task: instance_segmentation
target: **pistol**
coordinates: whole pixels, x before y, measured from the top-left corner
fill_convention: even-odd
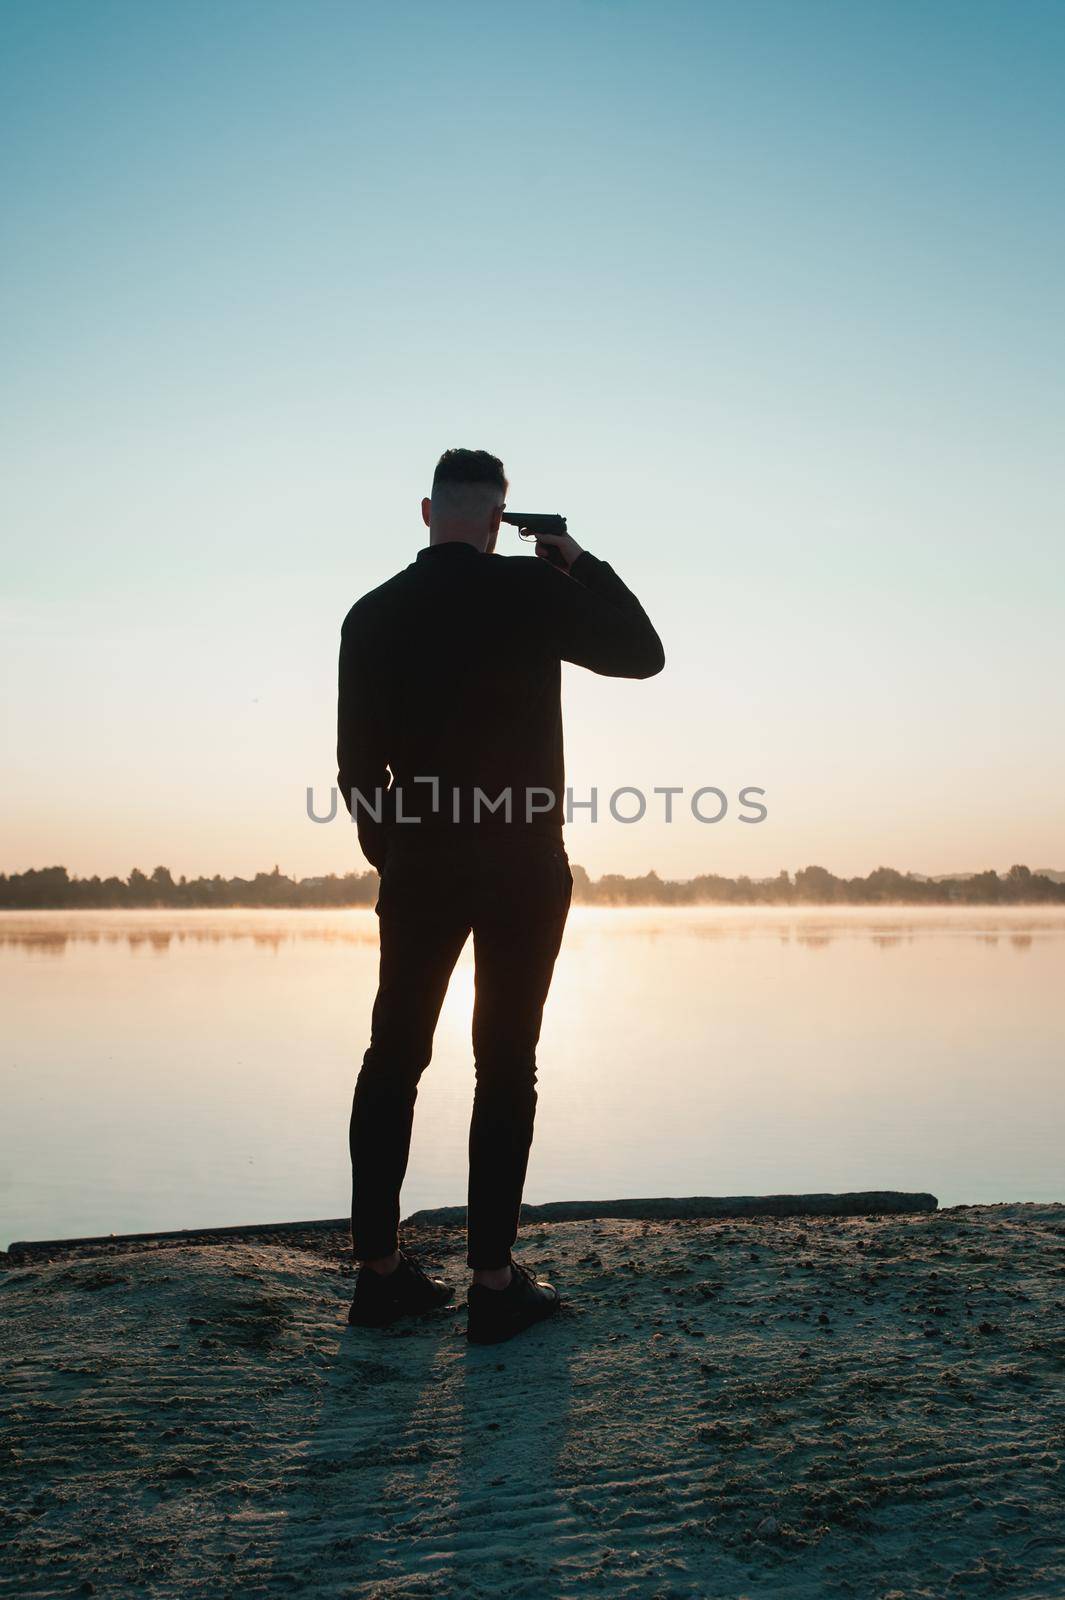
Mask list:
[[[543,534],[558,536],[566,535],[568,531],[566,518],[559,514],[530,514],[504,511],[501,516],[502,522],[517,527],[521,538],[526,539],[536,539]],[[565,569],[566,564],[558,551],[551,547],[544,547],[547,552],[545,558],[553,565]]]

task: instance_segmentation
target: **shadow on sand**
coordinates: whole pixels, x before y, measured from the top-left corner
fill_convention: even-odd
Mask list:
[[[499,1347],[471,1348],[466,1341],[461,1267],[450,1261],[448,1276],[461,1287],[455,1304],[435,1316],[382,1332],[347,1328],[324,1343],[318,1406],[291,1463],[272,1556],[266,1561],[262,1595],[312,1589],[316,1595],[376,1596],[474,1595],[501,1587],[509,1596],[550,1597],[570,1592],[563,1580],[569,1505],[557,1478],[568,1435],[573,1334],[566,1315]]]

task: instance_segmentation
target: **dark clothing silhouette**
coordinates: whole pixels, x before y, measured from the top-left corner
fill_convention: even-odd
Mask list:
[[[350,1128],[353,1185],[352,1230],[356,1258],[383,1258],[396,1249],[400,1191],[408,1157],[418,1079],[431,1057],[433,1034],[452,970],[472,930],[476,976],[473,1040],[476,1079],[469,1154],[468,1261],[475,1268],[506,1266],[515,1239],[536,1106],[536,1050],[542,1014],[569,907],[572,879],[562,840],[564,781],[559,662],[568,660],[610,676],[641,678],[657,673],[665,661],[659,637],[636,599],[608,565],[584,551],[566,576],[541,560],[483,554],[470,545],[452,542],[422,549],[416,562],[356,603],[343,623],[339,673],[338,784],[356,821],[364,854],[379,871],[380,981],[372,1016],[371,1039],[356,1086]]]
[[[338,786],[350,811],[353,789],[362,797],[354,809],[364,855],[380,871],[389,834],[503,826],[510,834],[523,828],[561,839],[564,782],[559,662],[566,660],[613,677],[647,678],[661,670],[664,658],[659,638],[639,603],[608,565],[583,551],[568,577],[538,558],[484,555],[467,543],[449,543],[423,548],[414,563],[354,604],[343,624],[339,672]],[[381,796],[380,822],[373,817],[375,796],[388,784],[390,767],[395,787]],[[505,805],[491,812],[487,804],[510,790],[510,822]]]
[[[469,1143],[468,1263],[485,1269],[507,1264],[516,1234],[536,1106],[536,1049],[544,1006],[569,907],[572,878],[563,847],[538,837],[515,843],[487,830],[483,841],[446,840],[430,845],[397,841],[390,848],[378,898],[381,950],[379,987],[373,1010],[371,1039],[356,1086],[350,1128],[353,1187],[352,1221],[355,1255],[360,1259],[384,1258],[396,1247],[400,1190],[407,1163],[418,1080],[431,1056],[433,1034],[452,971],[472,929],[476,972],[473,1041],[476,1079]]]

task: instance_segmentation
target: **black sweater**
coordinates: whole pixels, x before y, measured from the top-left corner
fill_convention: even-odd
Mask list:
[[[640,604],[608,564],[583,551],[567,576],[539,558],[485,555],[463,542],[424,547],[411,565],[355,603],[343,623],[339,663],[338,786],[358,824],[360,844],[369,862],[380,870],[391,831],[426,838],[479,826],[509,826],[515,839],[535,833],[561,837],[565,788],[559,666],[563,659],[605,675],[638,679],[656,675],[665,664],[662,643]]]

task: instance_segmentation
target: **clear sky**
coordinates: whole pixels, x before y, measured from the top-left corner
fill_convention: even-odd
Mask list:
[[[927,871],[1065,863],[1065,668],[1062,621],[1065,5],[1024,0],[836,0],[497,5],[6,0],[0,11],[3,220],[3,860],[5,870],[62,862],[77,871],[347,871],[357,860],[351,829],[306,821],[304,789],[332,783],[338,624],[353,599],[410,560],[424,536],[417,508],[439,451],[454,444],[491,449],[507,462],[513,506],[566,512],[576,538],[617,566],[661,627],[668,668],[636,686],[567,671],[569,773],[574,786],[764,786],[767,822],[574,823],[569,854],[592,870],[769,873],[815,861],[845,873],[887,864]]]

